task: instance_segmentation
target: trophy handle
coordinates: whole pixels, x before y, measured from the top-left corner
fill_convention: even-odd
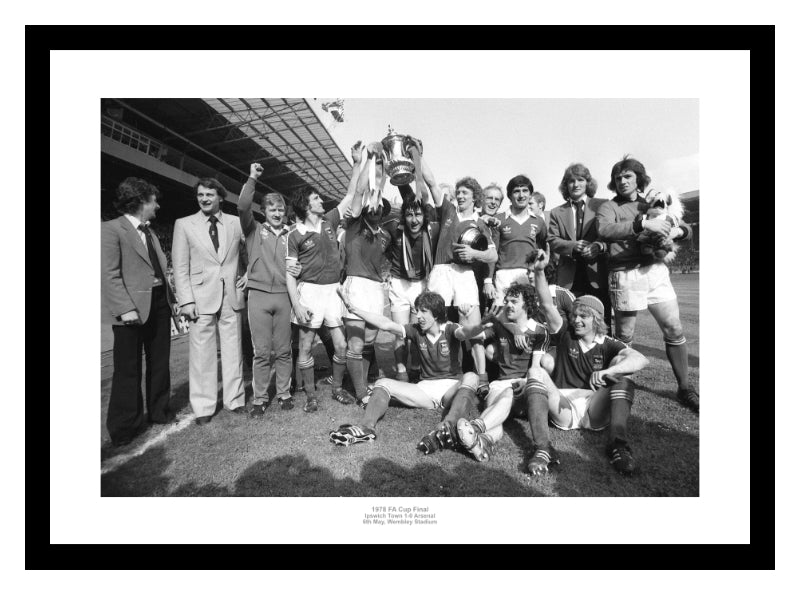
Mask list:
[[[412,144],[411,140],[416,141],[419,148],[420,156],[423,152],[423,146],[422,141],[413,137],[407,134],[404,138],[404,149],[406,153],[410,154],[410,148]]]

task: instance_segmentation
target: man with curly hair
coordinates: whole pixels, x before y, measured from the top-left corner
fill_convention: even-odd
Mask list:
[[[312,348],[317,331],[323,324],[329,329],[334,348],[332,383],[332,398],[349,405],[356,400],[343,392],[342,383],[346,367],[347,345],[343,329],[344,306],[337,292],[342,268],[337,231],[340,222],[350,207],[354,196],[363,192],[366,187],[367,179],[360,168],[362,149],[360,140],[352,149],[354,164],[346,195],[339,204],[326,212],[322,198],[316,190],[310,187],[301,188],[294,197],[293,206],[297,220],[288,232],[285,257],[287,262],[286,285],[293,308],[292,323],[299,325],[298,351],[295,382],[297,390],[305,392],[306,400],[303,410],[307,413],[316,412],[319,407],[315,392],[314,363]],[[302,269],[296,278],[288,269],[298,263]]]
[[[691,229],[680,220],[674,227],[669,220],[647,219],[646,214],[649,206],[643,195],[651,180],[641,162],[627,155],[613,166],[608,189],[616,192],[614,199],[603,202],[598,211],[598,234],[600,239],[609,243],[609,285],[611,302],[615,311],[615,337],[624,343],[631,344],[635,328],[637,312],[646,309],[652,314],[663,334],[666,354],[678,384],[677,401],[699,414],[699,395],[689,382],[688,349],[681,322],[677,297],[670,280],[668,267],[654,258],[653,254],[643,254],[636,238],[645,229],[666,238],[684,241],[691,238]]]
[[[449,415],[444,421],[455,422],[460,443],[480,462],[488,460],[492,455],[495,445],[503,436],[502,424],[513,410],[517,412],[524,411],[522,390],[527,372],[531,366],[540,366],[541,360],[548,348],[549,335],[545,325],[532,319],[537,310],[536,294],[531,286],[514,283],[505,291],[503,312],[484,321],[484,331],[477,337],[487,340],[493,340],[494,350],[494,360],[500,368],[499,378],[491,383],[485,402],[485,408],[479,417],[470,421],[464,417],[455,420]],[[458,409],[455,402],[452,409]]]
[[[128,177],[118,186],[114,206],[121,214],[118,218],[102,223],[101,230],[101,283],[105,322],[111,324],[114,336],[113,357],[114,369],[107,418],[107,428],[113,444],[119,447],[130,443],[143,429],[144,411],[142,400],[142,349],[145,355],[146,375],[145,398],[149,422],[160,424],[172,423],[176,414],[169,409],[170,391],[170,320],[175,299],[165,277],[167,261],[158,239],[149,227],[158,209],[159,189],[143,179]]]
[[[472,326],[479,324],[481,318],[477,285],[472,267],[475,262],[492,263],[497,260],[497,251],[491,237],[491,231],[476,210],[481,204],[483,193],[481,186],[474,178],[464,177],[456,183],[457,208],[447,201],[443,201],[439,213],[440,229],[434,264],[429,280],[429,289],[442,296],[446,305],[453,305],[458,309],[460,324]],[[481,391],[488,387],[484,347],[480,340],[473,340],[471,349],[476,373],[480,380]],[[478,249],[457,240],[470,234],[483,236],[486,249]]]

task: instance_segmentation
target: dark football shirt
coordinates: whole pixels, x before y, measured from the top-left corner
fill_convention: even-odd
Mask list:
[[[412,278],[405,269],[403,250],[403,226],[401,221],[393,221],[386,224],[385,229],[391,234],[392,242],[389,256],[391,263],[391,274],[395,279],[422,280],[426,277],[422,267],[423,239],[421,234],[417,239],[406,236],[411,248],[413,264],[417,272]],[[436,220],[436,209],[427,203],[425,209],[430,229],[432,257],[435,255],[436,241],[438,234],[438,224]]]
[[[490,248],[494,245],[491,232],[485,222],[479,218],[475,211],[472,218],[459,221],[458,212],[455,206],[446,199],[439,210],[440,231],[435,255],[434,264],[449,264],[454,263],[452,244],[457,241],[462,232],[471,226],[476,226],[487,239]]]
[[[553,381],[558,388],[570,388],[591,389],[589,382],[593,372],[608,368],[612,359],[627,346],[616,339],[604,335],[600,341],[596,341],[588,351],[584,352],[577,338],[572,333],[570,327],[562,326],[559,332],[554,335],[554,341],[557,345]]]
[[[324,215],[320,222],[320,232],[316,231],[307,227],[301,222],[291,226],[286,244],[286,257],[298,260],[302,267],[298,282],[308,282],[316,284],[330,284],[339,282],[341,270],[339,248],[336,236],[336,230],[341,219],[338,207],[334,207]]]
[[[374,233],[368,228],[366,223],[360,218],[348,221],[344,236],[346,271],[347,276],[362,277],[378,282],[382,282],[382,267],[385,260],[385,254],[391,247],[391,237],[388,231],[379,226]]]
[[[440,334],[435,342],[431,342],[417,324],[404,324],[405,336],[417,345],[419,356],[421,372],[421,379],[425,380],[442,379],[457,379],[461,377],[461,343],[455,336],[455,331],[461,327],[457,324],[448,321],[440,329]]]
[[[544,249],[547,241],[547,232],[544,220],[540,217],[528,216],[521,224],[507,212],[501,219],[500,225],[492,230],[493,240],[498,252],[497,269],[526,268],[526,258],[538,248]]]
[[[533,353],[543,354],[547,351],[549,340],[549,333],[544,325],[534,320],[529,320],[525,333],[528,338],[528,346],[522,350],[518,349],[514,340],[514,331],[508,328],[513,324],[493,316],[489,319],[494,325],[484,330],[485,340],[495,339],[495,361],[500,369],[499,379],[524,378],[530,366]]]

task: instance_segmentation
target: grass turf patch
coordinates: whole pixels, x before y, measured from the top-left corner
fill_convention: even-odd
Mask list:
[[[330,386],[318,385],[319,412],[304,414],[300,399],[292,411],[283,411],[274,402],[260,419],[220,411],[209,425],[200,427],[193,423],[101,477],[102,496],[310,496],[330,497],[447,496],[695,496],[699,494],[699,418],[675,402],[676,383],[664,352],[662,335],[650,314],[642,312],[637,323],[634,346],[650,359],[650,365],[634,377],[638,387],[629,427],[629,437],[640,471],[629,479],[615,474],[605,455],[605,433],[551,429],[553,444],[561,456],[562,466],[545,478],[532,479],[525,471],[525,464],[532,451],[530,431],[525,419],[509,419],[504,425],[505,434],[490,461],[478,464],[467,454],[447,450],[425,457],[415,449],[417,441],[441,419],[437,412],[392,406],[376,428],[377,441],[342,448],[329,442],[328,433],[343,423],[358,423],[362,412],[357,407],[341,405],[330,397]],[[698,275],[672,275],[681,306],[681,317],[689,345],[691,381],[699,385]],[[174,406],[188,416],[188,343],[185,337],[173,341],[171,360]],[[391,375],[392,348],[384,335],[376,350],[381,368]],[[103,422],[110,388],[111,368],[104,359],[102,388]],[[112,448],[103,429],[102,461],[128,451]],[[157,435],[164,427],[152,426],[127,449],[133,449]],[[315,350],[316,361],[327,362],[323,349]],[[328,375],[328,370],[318,369],[318,379]]]

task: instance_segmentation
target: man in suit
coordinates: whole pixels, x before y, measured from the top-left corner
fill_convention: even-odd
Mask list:
[[[245,398],[242,368],[243,364],[241,336],[241,311],[244,307],[244,296],[235,286],[239,269],[239,256],[243,235],[238,217],[223,213],[219,207],[226,194],[225,189],[215,178],[203,178],[198,181],[194,189],[200,210],[193,215],[175,220],[172,256],[177,297],[181,315],[190,320],[190,401],[198,426],[209,423],[216,410],[217,398],[217,329],[220,336],[224,408],[234,413],[245,413]]]
[[[107,419],[107,428],[113,444],[118,447],[128,444],[143,429],[142,380],[141,354],[144,347],[146,369],[146,399],[148,418],[151,423],[171,423],[176,415],[169,409],[170,387],[169,359],[170,355],[170,321],[174,299],[164,274],[168,263],[158,240],[148,227],[155,217],[158,206],[159,189],[144,180],[130,176],[119,185],[114,206],[123,215],[101,225],[102,296],[106,322],[112,324],[114,339],[113,363],[114,369]]]
[[[566,202],[550,210],[549,235],[548,239],[552,252],[559,255],[557,274],[557,285],[569,290],[577,297],[584,295],[592,295],[600,299],[604,307],[604,317],[606,325],[611,329],[611,306],[608,293],[607,266],[607,245],[598,238],[596,213],[600,205],[606,200],[594,198],[597,188],[597,183],[583,164],[575,163],[566,168],[559,189]]]

